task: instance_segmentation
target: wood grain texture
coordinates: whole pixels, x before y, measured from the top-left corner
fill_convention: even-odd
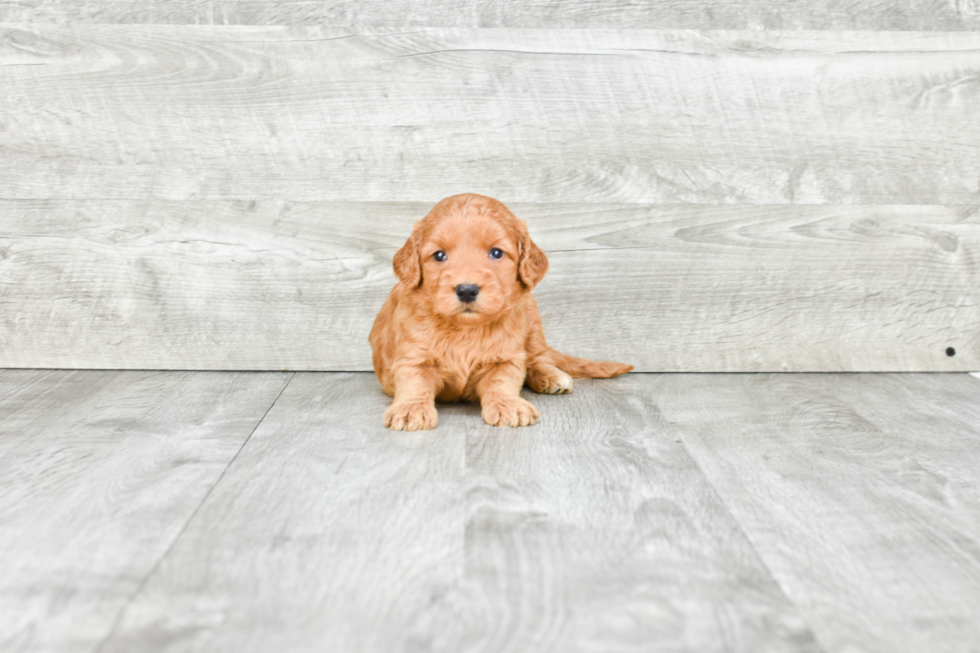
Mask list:
[[[822,648],[828,651],[976,651],[980,636],[976,607],[980,601],[980,496],[976,484],[980,460],[980,383],[967,375],[673,375],[657,377],[653,397],[791,600],[799,606]]]
[[[801,616],[788,607],[739,528],[650,398],[650,376],[634,375],[610,381],[577,381],[571,397],[525,395],[541,409],[543,428],[512,432],[482,426],[467,429],[468,518],[466,533],[466,572],[483,619],[471,637],[480,651],[820,651]],[[448,601],[436,623],[447,623],[454,610]]]
[[[465,446],[461,435],[444,430],[399,435],[382,428],[381,416],[388,400],[371,374],[297,374],[182,537],[100,651],[184,651],[390,651],[411,649],[403,634],[439,596],[450,589],[462,573],[463,504],[460,492]]]
[[[501,430],[483,425],[476,406],[440,406],[440,427],[430,432],[399,434],[381,428],[381,413],[389,400],[369,374],[297,374],[155,575],[131,605],[101,651],[261,651],[276,648],[293,651],[624,651],[647,650],[754,651],[818,651],[806,626],[780,592],[691,460],[643,393],[643,376],[617,382],[580,384],[572,397],[534,397],[544,414],[540,426]]]
[[[535,291],[550,344],[575,355],[628,361],[642,371],[872,371],[903,370],[964,371],[980,369],[980,216],[974,207],[896,206],[657,206],[512,203],[551,260],[551,272]],[[390,258],[432,203],[329,203],[193,201],[4,201],[0,210],[0,367],[370,370],[369,328],[394,281]]]
[[[511,0],[494,2],[435,0],[335,0],[326,2],[255,0],[211,0],[206,2],[127,0],[60,2],[56,0],[20,0],[0,5],[0,22],[43,22],[297,25],[295,24],[400,27],[498,27],[759,29],[971,30],[980,28],[980,5],[974,0],[934,0],[900,3],[877,0],[830,0],[822,2],[800,3],[789,0],[740,0],[736,2],[685,0],[578,0],[574,2]]]
[[[347,28],[156,25],[34,25],[0,28],[0,198],[241,199],[427,201],[467,190],[512,201],[961,204],[980,202],[980,120],[980,34],[969,32],[808,32],[528,29],[428,29],[356,31]]]
[[[0,649],[8,653],[93,651],[111,629],[117,615],[176,539],[197,507],[283,388],[289,375],[269,374],[90,372],[0,370],[0,615]]]

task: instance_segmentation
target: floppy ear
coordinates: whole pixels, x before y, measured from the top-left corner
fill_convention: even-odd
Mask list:
[[[418,240],[420,235],[417,222],[412,233],[406,242],[396,253],[393,258],[393,266],[396,277],[407,287],[412,288],[419,286],[422,279]]]
[[[518,220],[519,228],[519,240],[520,254],[518,264],[518,277],[528,290],[534,288],[544,277],[548,270],[549,264],[547,257],[544,253],[530,238],[526,224],[523,220]]]

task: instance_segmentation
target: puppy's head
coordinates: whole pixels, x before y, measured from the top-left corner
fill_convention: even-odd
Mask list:
[[[530,239],[525,221],[519,219],[497,200],[474,194],[464,194],[447,198],[439,202],[425,218],[415,224],[412,235],[394,257],[395,274],[406,288],[415,289],[421,301],[432,311],[456,323],[470,325],[485,323],[498,316],[541,281],[548,269],[548,258]]]

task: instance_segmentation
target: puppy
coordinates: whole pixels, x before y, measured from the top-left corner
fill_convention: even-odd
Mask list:
[[[634,369],[629,365],[580,359],[557,352],[546,344],[536,303],[531,291],[548,271],[548,259],[529,237],[526,224],[496,199],[473,194],[461,194],[441,200],[424,219],[416,223],[407,243],[394,255],[393,266],[398,281],[377,316],[369,338],[373,351],[373,366],[385,392],[395,398],[384,414],[384,426],[397,430],[433,429],[439,421],[434,401],[480,401],[483,421],[494,426],[527,426],[535,423],[540,415],[534,405],[518,396],[523,384],[538,393],[559,394],[571,392],[574,378],[611,378]]]

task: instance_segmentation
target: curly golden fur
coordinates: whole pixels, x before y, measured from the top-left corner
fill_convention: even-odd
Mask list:
[[[496,426],[526,426],[536,422],[540,415],[534,405],[518,396],[523,384],[540,393],[557,394],[571,392],[573,378],[610,378],[634,369],[622,363],[592,361],[563,354],[547,346],[532,290],[548,271],[548,259],[529,237],[527,225],[498,200],[474,194],[461,194],[441,200],[424,219],[416,223],[409,239],[394,256],[393,265],[398,281],[378,315],[370,335],[375,370],[385,392],[395,398],[384,414],[384,425],[397,430],[433,429],[439,421],[434,401],[480,401],[483,420]]]

